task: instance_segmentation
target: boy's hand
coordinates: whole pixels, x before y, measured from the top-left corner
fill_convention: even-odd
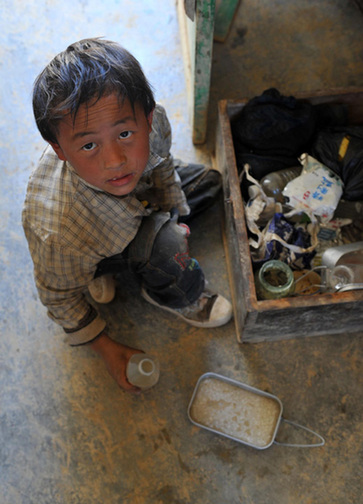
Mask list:
[[[136,353],[142,353],[142,351],[123,345],[111,339],[106,333],[102,333],[97,339],[90,343],[91,348],[99,354],[103,359],[106,365],[107,370],[121,388],[129,392],[138,393],[140,389],[134,386],[127,381],[126,370],[127,363],[131,356]]]

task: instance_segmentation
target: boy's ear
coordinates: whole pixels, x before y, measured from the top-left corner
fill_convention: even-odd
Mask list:
[[[49,143],[57,155],[60,160],[62,161],[66,161],[67,159],[64,154],[59,144],[53,142],[49,142]]]

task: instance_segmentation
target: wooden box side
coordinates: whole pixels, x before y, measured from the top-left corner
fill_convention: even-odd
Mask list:
[[[224,238],[226,254],[227,266],[229,276],[235,323],[238,341],[242,340],[242,332],[248,312],[256,310],[256,296],[254,288],[252,264],[250,259],[250,255],[243,203],[240,188],[234,151],[229,115],[227,109],[228,102],[224,100],[219,103],[219,115],[217,127],[215,155],[217,165],[222,174],[223,182],[225,219],[224,220]],[[238,280],[234,273],[237,272]]]
[[[329,304],[310,306],[308,308],[300,307],[293,307],[289,306],[288,309],[272,310],[266,309],[247,314],[245,321],[243,333],[243,343],[253,343],[265,341],[273,341],[312,336],[361,333],[363,326],[363,299],[359,300],[350,300],[329,305]]]

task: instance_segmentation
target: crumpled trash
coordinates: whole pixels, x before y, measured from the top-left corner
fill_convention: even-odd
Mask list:
[[[288,204],[293,210],[287,216],[300,212],[305,212],[311,219],[314,222],[318,216],[320,222],[327,222],[332,219],[336,208],[343,193],[343,182],[334,172],[311,156],[305,153],[300,158],[303,168],[301,175],[289,182],[283,190],[283,194],[288,200]]]
[[[317,243],[316,236],[313,225],[302,224],[300,225],[295,225],[287,220],[285,216],[281,213],[276,213],[268,224],[263,233],[263,240],[258,250],[251,250],[251,255],[252,259],[255,264],[260,264],[272,259],[282,261],[286,263],[293,269],[299,269],[310,268],[312,260],[315,254],[315,248]]]
[[[246,178],[251,184],[248,189],[249,199],[245,207],[245,216],[247,223],[247,225],[251,232],[258,236],[260,233],[260,227],[266,225],[276,212],[282,212],[282,205],[276,202],[275,199],[266,195],[260,183],[255,179],[254,179],[250,173],[250,165],[246,164],[243,171],[240,175],[241,178],[246,175]]]
[[[249,174],[249,165],[245,165],[243,174],[252,185],[253,190],[249,192],[252,196],[245,207],[246,221],[248,229],[252,234],[249,239],[249,243],[251,250],[251,257],[254,264],[261,264],[269,260],[275,259],[285,262],[295,269],[309,268],[311,261],[315,254],[315,249],[318,243],[317,239],[318,223],[295,225],[287,219],[281,211],[281,204],[276,203],[273,199],[266,196],[260,184]],[[273,211],[264,227],[261,228],[260,223],[265,213]]]

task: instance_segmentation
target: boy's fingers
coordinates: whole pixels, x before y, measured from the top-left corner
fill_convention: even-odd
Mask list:
[[[121,384],[121,388],[126,392],[137,394],[139,394],[141,391],[141,389],[132,385],[128,383],[127,382],[127,387],[126,387],[122,385]]]
[[[121,381],[119,384],[119,386],[127,392],[138,394],[142,391],[141,390],[140,388],[133,385],[127,380],[126,375]]]

